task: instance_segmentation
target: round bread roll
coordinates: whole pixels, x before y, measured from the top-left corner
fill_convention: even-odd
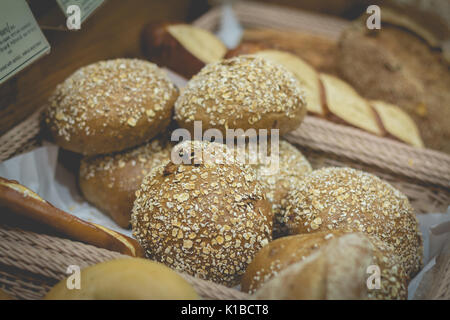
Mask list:
[[[280,238],[271,242],[260,250],[248,267],[241,281],[241,287],[243,291],[253,293],[271,279],[276,276],[283,270],[295,263],[302,261],[321,248],[327,245],[331,239],[338,238],[348,233],[341,231],[324,231],[307,234],[297,235]],[[394,253],[393,248],[378,239],[370,240],[373,246],[372,251],[373,264],[380,268],[380,289],[368,290],[368,296],[371,299],[407,299],[407,294],[406,275],[398,257]]]
[[[223,144],[194,141],[186,141],[174,147],[172,154],[190,162],[177,164],[172,155],[172,161],[164,167],[159,167],[145,177],[135,200],[132,215],[133,234],[146,251],[148,257],[163,263],[174,269],[205,279],[229,286],[233,286],[239,283],[240,277],[259,249],[271,241],[272,225],[272,214],[269,201],[265,197],[253,170],[249,167],[235,160],[231,151]]]
[[[80,274],[80,289],[68,289],[67,283],[76,284],[71,278],[72,276],[62,280],[53,287],[47,294],[44,299],[47,300],[197,300],[199,297],[191,285],[179,275],[169,268],[159,263],[139,258],[129,258],[106,261],[83,269]]]
[[[203,131],[214,127],[226,135],[226,129],[267,129],[270,135],[270,129],[280,129],[279,134],[282,135],[298,127],[306,114],[306,103],[299,83],[293,74],[280,65],[274,64],[260,57],[252,56],[240,56],[207,65],[190,80],[175,104],[175,118],[180,126],[194,132],[194,121],[201,121]]]
[[[80,188],[85,199],[110,216],[120,226],[126,228],[130,226],[130,219],[134,201],[136,197],[135,193],[139,188],[144,177],[150,172],[152,168],[168,163],[170,159],[171,144],[165,144],[158,139],[155,140],[136,148],[120,153],[109,155],[103,155],[83,158],[80,165],[79,182]]]
[[[139,145],[147,141],[165,129],[171,120],[173,106],[178,94],[178,90],[163,71],[150,62],[134,59],[117,59],[94,63],[79,69],[58,86],[50,98],[46,116],[46,123],[56,143],[63,148],[68,150],[86,155],[104,154],[119,151]]]
[[[259,150],[259,146],[255,145],[258,149],[251,150],[251,145],[246,143],[246,148],[242,147],[238,148],[238,152],[245,153],[242,157],[256,172],[257,179],[265,189],[266,197],[271,203],[274,216],[273,225],[273,237],[276,238],[287,234],[281,214],[281,206],[287,195],[290,190],[294,189],[304,176],[312,171],[311,165],[299,150],[288,142],[284,140],[280,140],[276,154],[272,154],[271,144],[267,143],[267,152]],[[264,158],[268,158],[269,162],[263,162]]]
[[[330,167],[314,171],[305,177],[296,188],[289,193],[283,211],[283,218],[290,234],[298,234],[334,230],[345,230],[362,232],[372,237],[376,237],[392,246],[399,256],[408,278],[412,276],[421,269],[423,252],[422,238],[417,221],[412,208],[406,196],[386,182],[371,174],[349,168],[336,168]]]

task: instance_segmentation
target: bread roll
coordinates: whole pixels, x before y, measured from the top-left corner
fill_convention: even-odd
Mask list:
[[[290,234],[297,234],[335,230],[346,230],[365,233],[371,237],[376,237],[392,246],[398,255],[408,277],[411,277],[421,269],[423,252],[422,239],[417,220],[406,196],[386,182],[371,174],[349,168],[335,168],[331,167],[317,170],[306,176],[297,187],[288,194],[282,213]]]
[[[283,270],[296,263],[305,260],[315,252],[329,244],[332,239],[342,237],[347,234],[342,231],[318,232],[284,237],[271,242],[260,250],[252,262],[248,267],[241,281],[241,287],[243,291],[253,293],[271,279],[277,276]],[[393,249],[386,244],[378,240],[371,241],[373,246],[372,251],[372,256],[373,264],[380,268],[380,279],[381,289],[376,289],[368,290],[368,298],[373,299],[406,299],[407,295],[406,276],[404,271],[399,262],[399,258],[394,253]]]
[[[267,129],[270,135],[270,129],[279,129],[279,134],[282,135],[298,127],[306,114],[306,105],[302,90],[294,75],[281,66],[270,62],[262,58],[253,56],[241,56],[216,63],[209,64],[190,80],[177,101],[175,107],[175,118],[180,126],[194,132],[194,121],[201,121],[203,130],[214,128],[221,130],[222,134],[226,135],[226,129]]]
[[[265,197],[253,170],[247,166],[235,161],[233,154],[222,144],[197,141],[187,141],[175,146],[172,153],[188,159],[190,164],[176,164],[174,159],[164,167],[160,167],[145,177],[135,199],[132,216],[132,226],[134,235],[145,249],[148,257],[163,263],[176,270],[218,283],[230,286],[236,285],[257,251],[271,240],[272,226],[272,215],[269,202]]]
[[[136,148],[120,153],[83,158],[80,165],[79,184],[84,197],[98,208],[112,217],[115,222],[120,226],[126,228],[130,225],[131,212],[135,198],[135,193],[138,189],[145,175],[149,173],[152,168],[166,164],[170,159],[170,155],[171,145],[158,139],[153,140],[153,141]]]
[[[67,288],[68,279],[63,279],[48,292],[44,299],[47,300],[196,300],[200,298],[190,284],[175,272],[161,264],[144,259],[134,258],[128,259],[123,259],[113,260],[97,264],[83,269],[80,274],[80,289],[73,289],[71,290]]]
[[[252,297],[256,299],[302,300],[307,299],[323,300],[346,299],[367,299],[366,271],[367,267],[373,263],[373,247],[368,239],[360,234],[348,234],[332,240],[329,244],[314,252],[303,260],[289,266],[261,287]]]
[[[36,193],[15,181],[5,179],[0,177],[0,207],[4,207],[17,214],[31,219],[39,224],[50,227],[53,230],[73,240],[81,241],[98,247],[122,253],[131,256],[140,257],[144,256],[144,251],[136,240],[102,226],[89,222],[83,220],[59,209],[43,199]]]
[[[271,202],[274,216],[273,225],[273,237],[276,238],[288,234],[280,212],[282,204],[285,200],[289,191],[295,188],[305,175],[312,171],[311,165],[299,150],[288,142],[284,140],[279,140],[277,153],[272,154],[271,143],[267,143],[267,153],[264,154],[259,145],[253,146],[259,148],[255,153],[247,143],[246,148],[242,147],[238,148],[242,158],[248,164],[256,171],[256,176],[258,180],[265,189],[266,198]],[[266,156],[269,162],[263,162]]]
[[[200,71],[206,64],[218,61],[223,58],[227,50],[224,44],[212,33],[207,30],[186,24],[178,23],[161,23],[148,25],[144,28],[142,37],[144,53],[150,61],[157,63],[158,65],[165,66],[188,79]]]
[[[119,151],[139,145],[147,141],[166,128],[170,121],[174,103],[178,95],[178,90],[163,71],[153,64],[148,62],[135,59],[117,59],[97,62],[79,69],[58,86],[50,98],[46,116],[46,123],[56,143],[63,148],[68,150],[86,155],[104,154]]]
[[[244,54],[253,53],[259,48],[280,50],[289,52],[301,58],[312,66],[318,71],[336,75],[336,57],[337,43],[336,39],[310,32],[297,30],[291,31],[285,29],[281,30],[269,29],[260,28],[262,29],[248,29],[244,30],[241,44],[234,51],[235,54]]]
[[[263,50],[256,53],[256,55],[282,65],[288,70],[292,72],[298,80],[302,87],[305,93],[306,106],[308,111],[319,115],[325,115],[325,111],[322,104],[321,94],[322,95],[319,75],[314,68],[300,58],[290,53],[276,50]]]

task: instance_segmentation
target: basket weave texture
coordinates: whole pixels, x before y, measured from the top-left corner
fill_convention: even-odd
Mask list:
[[[389,139],[377,137],[357,129],[333,123],[307,115],[301,127],[287,135],[286,139],[297,146],[308,159],[314,168],[326,166],[349,166],[373,173],[388,181],[407,195],[417,213],[444,212],[450,203],[450,156],[432,150],[415,148]],[[70,240],[12,228],[0,224],[0,287],[15,298],[26,299],[40,299],[59,280],[67,276],[66,271],[68,265],[74,264],[82,267],[108,260],[127,256]],[[267,5],[243,2],[235,5],[235,13],[246,28],[266,27],[307,31],[337,38],[347,22],[337,19]],[[0,162],[41,145],[42,133],[39,120],[42,108],[0,138]],[[220,285],[182,274],[196,289],[201,296],[208,299],[248,299],[248,295]],[[441,263],[441,277],[428,298],[450,299],[450,258]],[[220,19],[220,10],[213,9],[195,22],[197,26],[214,31],[218,27]]]

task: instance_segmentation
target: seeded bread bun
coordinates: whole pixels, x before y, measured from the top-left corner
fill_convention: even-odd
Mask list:
[[[289,192],[283,210],[284,220],[290,234],[297,234],[335,230],[345,230],[365,233],[371,238],[375,237],[393,247],[398,255],[408,277],[412,276],[421,269],[423,252],[422,238],[417,221],[412,208],[406,196],[386,182],[371,174],[349,168],[335,168],[331,167],[317,170],[306,176],[295,189]]]
[[[133,234],[146,251],[148,257],[163,263],[172,268],[203,279],[230,286],[238,284],[241,276],[259,249],[271,240],[272,226],[272,215],[269,203],[266,199],[252,169],[234,160],[233,154],[223,144],[195,141],[186,141],[174,147],[172,154],[188,160],[190,164],[171,162],[164,167],[159,167],[145,177],[135,199],[132,216]]]
[[[166,164],[170,159],[171,144],[166,144],[156,139],[139,147],[120,153],[83,158],[80,167],[79,182],[80,188],[85,199],[110,216],[120,226],[126,228],[130,226],[130,219],[134,201],[136,197],[135,193],[139,188],[143,178],[155,167]]]
[[[276,276],[283,270],[295,263],[302,261],[321,248],[326,246],[331,239],[339,238],[347,233],[340,231],[323,231],[314,233],[290,236],[281,238],[271,242],[260,250],[248,267],[241,281],[241,287],[243,291],[253,293],[271,279]],[[373,247],[372,251],[373,259],[373,264],[380,268],[380,289],[374,290],[369,290],[368,295],[369,299],[406,299],[407,295],[406,275],[400,264],[399,258],[394,253],[392,247],[378,240],[371,241]]]
[[[272,143],[267,143],[267,152],[264,150],[261,151],[258,145],[253,145],[259,149],[252,152],[248,143],[246,148],[241,147],[237,149],[241,153],[245,151],[244,155],[246,163],[250,165],[256,172],[257,179],[265,189],[266,198],[271,202],[274,216],[273,225],[273,237],[276,238],[287,234],[280,211],[282,203],[285,199],[289,191],[295,188],[305,175],[312,171],[311,165],[299,150],[288,142],[284,140],[279,140],[278,148],[272,155]],[[269,159],[268,163],[264,162],[264,158]]]
[[[150,139],[166,128],[170,121],[173,106],[178,94],[178,90],[163,71],[153,64],[148,62],[135,59],[117,59],[98,62],[79,69],[58,86],[50,98],[46,116],[46,123],[56,143],[63,148],[68,150],[86,155],[104,154],[119,151],[139,145]]]
[[[134,258],[113,260],[97,264],[86,268],[81,271],[80,278],[80,289],[69,289],[67,286],[67,279],[63,279],[50,290],[44,300],[195,300],[199,299],[198,295],[190,284],[174,271],[158,263],[144,259]]]
[[[302,90],[299,83],[293,74],[280,65],[272,63],[260,57],[252,56],[241,56],[209,64],[190,80],[175,104],[175,118],[181,127],[194,131],[194,121],[201,121],[203,130],[214,128],[219,129],[225,135],[227,129],[267,129],[270,135],[270,129],[280,129],[279,134],[282,135],[298,127],[306,114],[306,105]]]
[[[351,233],[330,240],[328,244],[313,252],[303,260],[295,263],[287,267],[261,287],[251,298],[256,299],[278,299],[300,300],[304,299],[331,300],[338,299],[345,300],[368,299],[367,284],[367,268],[374,263],[373,258],[373,247],[368,238],[358,233]]]

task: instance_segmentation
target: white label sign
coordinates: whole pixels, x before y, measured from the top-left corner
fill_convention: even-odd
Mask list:
[[[8,79],[45,54],[50,53],[50,46],[48,42],[39,27],[39,26],[25,0],[2,0],[0,3],[0,84]]]
[[[62,10],[68,19],[71,15],[72,10],[66,10],[71,6],[76,6],[79,8],[81,16],[81,23],[82,23],[105,1],[103,0],[57,0],[57,2]]]

